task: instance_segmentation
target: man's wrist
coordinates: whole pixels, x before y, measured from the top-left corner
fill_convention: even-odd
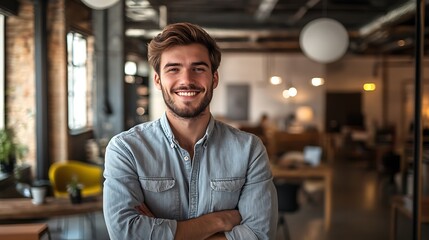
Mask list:
[[[225,240],[227,239],[224,233],[217,233],[213,235],[206,239],[207,240]]]
[[[211,213],[215,215],[215,219],[218,232],[224,232],[231,231],[233,227],[239,223],[241,219],[238,219],[234,220],[233,213],[233,211],[229,210],[225,210],[227,211],[222,211]]]

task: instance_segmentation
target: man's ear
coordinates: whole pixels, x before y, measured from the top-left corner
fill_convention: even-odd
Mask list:
[[[157,88],[157,89],[161,90],[161,80],[159,75],[157,75],[159,74],[155,72],[154,74],[154,78],[153,79],[154,83]]]
[[[213,78],[213,89],[214,89],[218,86],[219,80],[219,76],[217,70],[215,73],[214,71]]]

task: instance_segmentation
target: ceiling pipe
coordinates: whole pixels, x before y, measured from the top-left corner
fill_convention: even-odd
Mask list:
[[[308,0],[306,4],[299,8],[295,14],[289,19],[287,20],[287,24],[292,25],[299,21],[307,12],[309,9],[313,8],[316,4],[320,2],[320,0]]]
[[[261,2],[255,14],[255,18],[259,21],[261,22],[266,20],[271,14],[272,11],[277,3],[278,0],[261,0]]]
[[[359,34],[361,38],[366,38],[380,30],[386,27],[394,24],[401,20],[408,18],[414,15],[416,11],[415,1],[411,0],[394,9],[390,11],[386,14],[363,26],[358,30]],[[429,2],[426,0],[426,4]]]

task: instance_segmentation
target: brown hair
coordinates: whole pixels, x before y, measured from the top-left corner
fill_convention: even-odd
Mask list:
[[[205,46],[208,50],[210,60],[211,64],[212,72],[213,74],[218,69],[221,59],[221,54],[220,50],[215,41],[208,33],[199,26],[194,24],[188,23],[174,23],[176,24],[171,24],[165,27],[162,32],[155,37],[151,41],[148,45],[148,58],[149,62],[154,69],[159,75],[160,69],[161,55],[163,51],[171,47],[179,45],[187,45],[195,43],[201,44]]]

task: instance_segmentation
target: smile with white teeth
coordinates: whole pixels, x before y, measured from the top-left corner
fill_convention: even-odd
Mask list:
[[[177,94],[180,96],[194,96],[198,93],[194,92],[178,92]]]

